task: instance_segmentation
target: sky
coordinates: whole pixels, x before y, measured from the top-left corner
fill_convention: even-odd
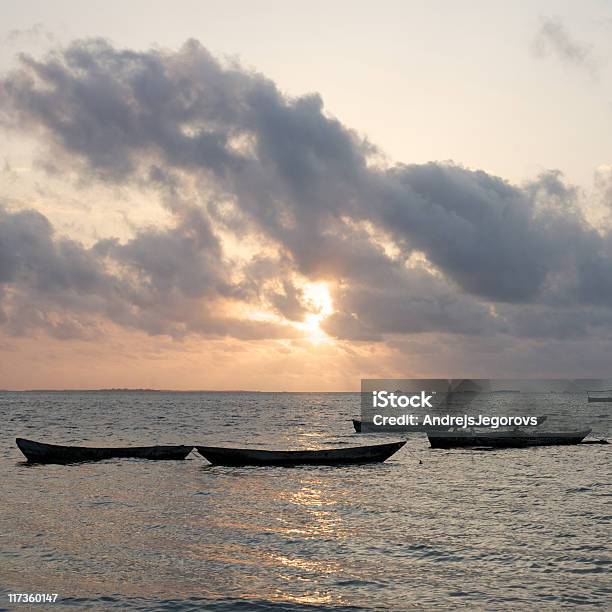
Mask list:
[[[261,2],[87,3],[0,2],[0,128],[4,144],[0,161],[0,389],[138,387],[185,389],[355,390],[361,377],[525,377],[608,377],[612,342],[612,84],[610,78],[612,8],[608,2]]]

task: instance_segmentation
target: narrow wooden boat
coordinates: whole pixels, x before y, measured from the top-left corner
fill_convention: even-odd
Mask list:
[[[587,392],[588,403],[597,402],[612,402],[612,391],[595,391],[593,392]]]
[[[365,421],[358,419],[351,419],[356,433],[373,433],[380,432],[388,433],[392,432],[399,433],[428,432],[439,432],[448,431],[451,427],[444,425],[376,425],[371,421]],[[547,415],[537,417],[537,426],[539,426],[547,420]]]
[[[57,445],[42,443],[21,438],[16,438],[16,444],[30,463],[57,463],[61,464],[77,462],[94,461],[115,458],[136,458],[154,460],[183,460],[192,450],[193,446],[159,446],[137,447],[86,447]]]
[[[430,433],[428,437],[431,447],[444,449],[474,447],[515,448],[538,446],[565,445],[573,445],[580,444],[585,437],[592,431],[588,429],[580,431],[548,432],[518,430],[512,430],[495,432],[490,430],[486,431],[453,431]]]
[[[383,462],[404,446],[406,440],[392,443],[354,447],[313,450],[286,450],[280,451],[274,450],[234,448],[202,446],[196,446],[197,451],[211,463],[215,465],[234,466],[284,466],[360,464],[378,462]]]
[[[394,433],[408,433],[434,431],[445,431],[450,428],[447,426],[401,425],[376,425],[370,421],[365,421],[358,419],[352,419],[354,429],[358,433]]]

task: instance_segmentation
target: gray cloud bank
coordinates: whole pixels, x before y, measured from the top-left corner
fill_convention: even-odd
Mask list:
[[[178,52],[120,50],[101,40],[86,40],[39,60],[24,55],[19,69],[0,78],[0,119],[5,127],[36,136],[45,147],[43,162],[52,173],[77,168],[84,181],[154,187],[175,221],[171,229],[140,229],[127,243],[107,238],[88,248],[73,240],[56,236],[48,220],[38,212],[0,210],[0,322],[15,334],[40,326],[63,338],[96,333],[95,321],[107,319],[120,325],[177,337],[191,333],[252,338],[293,337],[296,332],[292,326],[237,317],[233,304],[271,308],[290,320],[300,320],[309,307],[291,279],[295,273],[314,281],[332,281],[335,313],[323,322],[327,333],[348,340],[378,341],[389,335],[435,332],[468,336],[504,335],[516,338],[610,337],[612,326],[612,236],[588,225],[577,204],[575,191],[556,172],[547,173],[521,189],[487,173],[441,163],[379,167],[374,146],[325,112],[320,95],[287,98],[270,79],[234,64],[222,64],[196,41],[189,41]],[[240,266],[224,250],[220,233],[252,237],[275,248],[278,256],[260,255]]]

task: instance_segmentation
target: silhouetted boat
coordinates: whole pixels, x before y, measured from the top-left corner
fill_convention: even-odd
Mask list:
[[[548,432],[513,430],[494,432],[490,430],[486,431],[452,431],[432,433],[427,435],[432,448],[442,448],[446,449],[453,448],[478,447],[513,448],[536,446],[565,445],[577,445],[592,431],[588,429],[582,431]]]
[[[391,432],[404,433],[408,433],[434,431],[445,431],[449,429],[449,426],[437,425],[389,425],[387,424],[379,426],[370,421],[364,421],[357,419],[352,419],[352,421],[354,428],[357,433],[370,433],[383,432],[387,433]]]
[[[197,451],[211,463],[215,465],[234,466],[245,466],[249,465],[262,466],[336,465],[347,464],[359,464],[385,461],[402,447],[406,441],[401,441],[392,443],[354,447],[311,450],[282,450],[247,449],[203,446],[196,446]]]
[[[17,438],[15,442],[30,463],[69,463],[101,460],[115,458],[136,458],[152,460],[181,460],[186,458],[193,448],[192,446],[159,446],[137,447],[85,447],[48,444]]]
[[[450,430],[450,426],[446,425],[387,425],[376,425],[371,421],[365,421],[357,419],[351,419],[356,433],[397,432],[395,433],[434,432],[442,432]],[[547,415],[537,417],[537,427],[547,420]]]
[[[612,391],[597,391],[595,392],[587,392],[588,402],[612,402]],[[601,394],[605,393],[608,395],[591,395],[591,393],[599,393]]]

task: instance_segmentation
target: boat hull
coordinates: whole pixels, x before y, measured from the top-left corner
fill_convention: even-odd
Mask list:
[[[383,462],[404,446],[405,441],[368,446],[334,449],[295,451],[278,451],[258,449],[241,449],[220,447],[196,446],[197,451],[211,463],[215,465],[234,466],[288,466],[311,465],[338,465]]]
[[[440,426],[408,425],[374,425],[374,423],[370,421],[364,421],[357,419],[352,419],[354,429],[358,433],[411,433],[433,431],[445,431],[450,428],[447,426]]]
[[[365,421],[358,419],[351,419],[356,433],[411,433],[422,432],[426,433],[431,432],[445,432],[451,428],[446,425],[375,425],[370,421]],[[545,422],[547,418],[547,415],[537,417],[537,427]]]
[[[478,447],[501,448],[518,448],[538,446],[569,445],[580,444],[585,437],[589,434],[590,430],[581,431],[548,433],[503,432],[495,433],[488,432],[484,433],[470,433],[444,432],[427,435],[432,448],[439,448],[444,449]]]
[[[188,446],[160,446],[138,447],[85,447],[48,444],[17,438],[16,442],[18,447],[30,463],[55,463],[59,464],[96,461],[115,458],[135,458],[153,460],[184,460],[194,447]]]

